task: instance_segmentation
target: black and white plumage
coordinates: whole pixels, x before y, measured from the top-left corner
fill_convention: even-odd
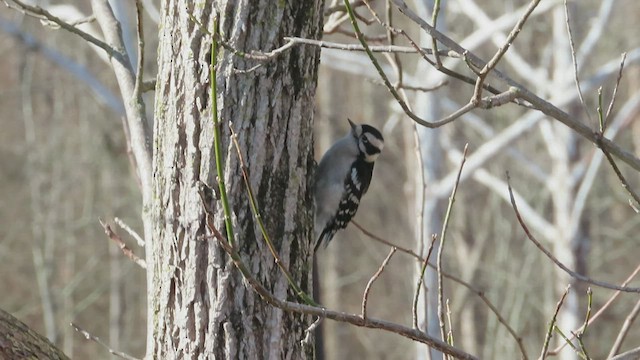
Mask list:
[[[314,191],[315,204],[316,208],[315,219],[316,242],[315,251],[322,243],[326,246],[338,230],[346,228],[358,209],[361,197],[367,192],[371,181],[375,161],[383,149],[384,141],[382,134],[375,128],[367,124],[357,125],[349,120],[351,129],[347,135],[336,142],[323,156],[317,170]]]

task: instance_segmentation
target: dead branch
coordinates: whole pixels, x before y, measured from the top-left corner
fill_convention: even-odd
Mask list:
[[[74,330],[78,332],[88,340],[94,341],[109,351],[109,353],[115,356],[128,360],[141,360],[125,353],[113,349],[99,338],[93,335],[80,327],[74,323],[70,323]]]
[[[146,261],[137,256],[126,244],[117,233],[114,232],[110,225],[106,223],[99,219],[99,221],[103,228],[106,234],[110,239],[116,243],[123,253],[127,257],[139,266],[144,269],[148,268],[147,267]]]

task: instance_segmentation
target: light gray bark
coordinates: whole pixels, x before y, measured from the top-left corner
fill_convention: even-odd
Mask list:
[[[322,1],[308,2],[288,1],[284,2],[206,1],[195,4],[185,0],[163,1],[158,60],[159,68],[156,91],[153,198],[152,212],[154,221],[153,292],[149,294],[153,313],[147,356],[155,358],[304,359],[312,356],[312,348],[300,345],[310,318],[284,312],[268,305],[243,283],[241,276],[213,238],[206,238],[204,213],[198,190],[200,180],[217,189],[214,158],[209,76],[211,38],[189,19],[188,12],[210,29],[216,12],[220,14],[220,34],[236,49],[248,52],[252,50],[270,51],[283,44],[282,36],[319,38],[322,24]],[[299,46],[248,73],[237,72],[258,65],[254,61],[242,59],[224,51],[218,57],[218,115],[221,120],[223,163],[238,251],[250,271],[279,298],[294,298],[268,250],[251,213],[236,153],[230,142],[229,124],[237,131],[239,144],[249,167],[250,177],[266,226],[284,263],[304,289],[310,291],[312,224],[311,172],[313,164],[312,118],[319,54],[319,49]],[[221,203],[214,204],[217,227],[224,233]]]

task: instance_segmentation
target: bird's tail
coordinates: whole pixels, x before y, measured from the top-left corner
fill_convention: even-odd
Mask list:
[[[336,230],[324,229],[322,233],[319,236],[314,249],[314,252],[318,252],[317,251],[320,247],[322,245],[326,248],[336,232]]]

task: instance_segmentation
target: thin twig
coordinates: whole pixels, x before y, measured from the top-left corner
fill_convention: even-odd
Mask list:
[[[345,5],[351,21],[356,36],[365,50],[369,58],[388,89],[406,114],[413,120],[423,126],[430,128],[435,128],[443,125],[456,119],[456,118],[445,119],[444,121],[432,122],[425,120],[413,113],[407,104],[402,98],[398,92],[393,86],[379,63],[371,51],[360,29],[355,17],[353,10],[350,5],[348,0],[344,0]]]
[[[589,287],[587,290],[587,309],[584,322],[579,332],[572,332],[573,337],[577,339],[579,343],[580,347],[580,353],[577,354],[582,357],[586,360],[590,360],[591,359],[587,352],[583,339],[587,329],[592,310],[592,306],[593,294],[592,289]]]
[[[424,259],[418,258],[421,259],[421,265],[420,274],[416,283],[416,291],[415,289],[412,305],[412,315],[413,325],[415,329],[419,329],[418,322],[418,313],[417,309],[418,305],[418,301],[424,278],[426,271],[426,266],[430,265],[428,261],[431,255],[434,248],[435,243],[437,239],[437,235],[432,233],[432,238],[428,248],[426,257]]]
[[[454,339],[453,334],[451,316],[450,301],[448,298],[446,301],[446,312],[448,331],[446,339],[446,342],[452,346],[454,346]]]
[[[75,26],[87,23],[91,23],[95,21],[96,19],[95,14],[91,14],[91,15],[85,17],[74,21],[69,22],[69,23],[71,26]]]
[[[117,225],[124,230],[131,236],[134,238],[139,246],[144,247],[145,243],[144,239],[134,230],[127,224],[124,221],[117,217],[115,217],[114,220]]]
[[[491,96],[483,98],[479,100],[472,99],[465,105],[459,109],[443,118],[440,119],[432,123],[441,126],[459,118],[463,115],[476,108],[489,109],[499,106],[501,106],[513,101],[519,96],[519,90],[514,87],[510,87],[507,91]]]
[[[640,356],[640,347],[637,347],[633,349],[625,352],[625,353],[620,354],[608,359],[609,360],[637,360]]]
[[[542,349],[541,354],[539,358],[540,360],[544,360],[547,356],[547,352],[550,341],[556,321],[557,316],[570,289],[570,285],[568,285],[565,290],[558,303],[557,304],[551,320],[545,338]]]
[[[432,23],[434,28],[437,28],[437,21],[440,9],[440,0],[435,0],[434,5],[432,11]],[[437,53],[438,46],[437,43],[437,39],[433,36],[431,37],[432,41],[432,46],[435,52],[435,58],[436,68],[441,68],[442,66],[442,62],[440,58]]]
[[[417,236],[420,254],[422,254],[424,250],[424,230],[427,186],[426,175],[424,169],[424,161],[422,150],[422,146],[417,129],[417,124],[412,122],[412,131],[414,136],[415,150],[418,164],[418,172],[420,177],[421,187],[421,200],[418,209],[417,220],[419,225],[418,228],[418,236]],[[435,244],[436,238],[432,236],[432,240],[427,251],[427,255],[423,261],[420,256],[416,256],[420,261],[421,266],[420,271],[420,275],[417,282],[412,305],[412,314],[413,326],[415,329],[419,329],[418,320],[418,313],[417,309],[420,290],[422,288],[423,280],[429,258]],[[425,328],[426,333],[427,328]]]
[[[531,14],[540,2],[540,0],[533,0],[515,25],[502,46],[498,50],[494,55],[484,66],[479,72],[472,99],[473,102],[477,102],[481,99],[482,86],[487,76],[497,65],[521,31],[525,23]]]
[[[398,86],[403,86],[403,74],[402,63],[400,57],[398,53],[393,53],[390,57],[390,63],[394,64],[397,72]],[[393,27],[393,10],[389,1],[385,1],[386,23],[390,26],[388,27]],[[387,40],[390,45],[395,45],[396,40],[396,36],[394,32],[390,30],[387,30]]]
[[[587,296],[588,300],[587,305],[587,310],[582,328],[580,331],[580,336],[583,337],[586,333],[587,328],[590,321],[592,311],[593,293],[592,289],[589,287],[587,290]]]
[[[568,336],[556,325],[554,325],[553,330],[560,335],[560,336],[564,341],[565,343],[571,347],[571,348],[576,354],[580,355],[580,352],[576,346],[570,341]]]
[[[122,53],[103,41],[90,34],[85,32],[57,17],[39,6],[35,6],[29,5],[19,0],[3,0],[8,7],[22,12],[27,15],[40,19],[44,19],[54,23],[64,29],[79,36],[88,42],[102,49],[111,57],[115,57],[120,62],[125,65],[124,57]],[[15,6],[11,4],[12,2]]]
[[[369,45],[369,50],[373,53],[379,52],[382,53],[419,53],[426,61],[435,66],[435,64],[425,55],[433,53],[433,49],[422,48],[415,43],[402,29],[396,29],[399,35],[404,36],[410,43],[411,47],[392,45]],[[366,51],[365,47],[360,44],[348,44],[336,43],[318,40],[293,37],[284,37],[285,40],[290,41],[296,44],[310,45],[324,48],[351,51]],[[437,70],[449,76],[474,86],[476,81],[474,79],[458,73],[443,66]],[[436,53],[441,57],[444,56],[452,58],[461,58],[461,55],[453,51],[447,50],[440,50]],[[500,91],[490,85],[484,84],[483,88],[494,94],[500,93]],[[526,104],[518,99],[514,99],[514,103],[530,108],[530,105]],[[399,88],[405,88],[411,90],[411,87],[401,85],[400,83]],[[422,90],[416,87],[415,90]],[[383,79],[381,83],[385,84]],[[252,53],[257,54],[257,52]]]
[[[332,42],[321,40],[309,39],[297,37],[284,37],[283,39],[296,45],[311,45],[323,48],[350,51],[365,51],[365,47],[360,44],[347,44]],[[414,54],[419,52],[414,47],[393,45],[369,45],[369,51],[376,53],[385,53]],[[460,56],[455,53],[444,50],[439,52],[439,56],[456,58]],[[432,54],[434,50],[426,48],[421,48],[421,50],[428,54]]]
[[[449,80],[444,80],[439,83],[435,85],[431,86],[416,86],[403,83],[398,83],[395,87],[399,89],[424,92],[430,92],[438,89],[444,86],[449,84]],[[366,78],[365,80],[371,83],[378,85],[386,86],[384,82],[378,79],[374,79]]]
[[[420,261],[422,261],[422,257],[412,250],[393,243],[374,234],[365,228],[356,221],[352,220],[350,224],[353,224],[357,228],[365,235],[375,240],[391,247],[395,248],[401,252],[408,254],[414,257]]]
[[[588,321],[589,325],[596,321],[611,305],[615,300],[622,292],[618,290],[612,295]],[[625,280],[620,286],[625,286],[633,280],[638,273],[640,273],[640,266],[639,264]],[[547,354],[551,355],[556,355],[563,349],[566,344],[562,344],[552,351]]]
[[[118,245],[122,252],[127,257],[142,268],[145,269],[147,268],[146,261],[137,256],[126,244],[118,234],[114,232],[110,225],[106,223],[99,219],[99,221],[103,228],[107,236]]]
[[[640,293],[640,288],[632,287],[620,286],[592,279],[586,276],[577,273],[568,268],[550,253],[533,235],[529,230],[521,216],[518,210],[511,186],[509,173],[507,171],[507,182],[511,203],[518,221],[525,232],[527,238],[533,242],[536,246],[539,249],[553,262],[561,269],[577,280],[599,287],[626,292]]]
[[[301,339],[301,344],[309,346],[313,346],[312,338],[315,331],[321,323],[324,318],[325,317],[322,317],[318,316],[314,322],[305,330],[305,336],[302,341]]]
[[[407,103],[407,99],[401,97],[397,90],[401,88],[403,78],[399,75],[398,86],[393,86],[370,50],[367,50],[368,44],[360,31],[355,19],[352,18],[352,23],[356,36],[362,45],[381,78],[383,83],[388,89],[397,101],[405,113],[412,119],[419,124],[430,128],[434,128],[442,126],[458,118],[476,107],[487,109],[505,104],[512,101],[517,102],[516,99],[518,95],[517,90],[511,89],[501,94],[497,89],[485,84],[478,85],[496,95],[496,97],[472,99],[467,105],[450,115],[442,119],[430,123],[417,116],[411,109]],[[470,78],[446,68],[441,63],[437,64],[429,59],[423,48],[419,47],[415,42],[404,30],[396,29],[382,21],[369,5],[368,2],[365,2],[370,11],[380,24],[386,28],[389,33],[404,36],[418,53],[429,63],[441,72],[449,76],[470,84],[474,84],[477,82]],[[436,54],[437,60],[439,51],[436,49],[431,51]]]
[[[367,317],[367,306],[369,294],[373,284],[378,278],[382,273],[389,262],[391,258],[397,250],[395,247],[392,247],[386,258],[384,260],[379,268],[370,279],[367,284],[364,291],[362,301],[361,315],[365,320]]]
[[[384,22],[377,13],[370,5],[369,1],[365,0],[364,3],[375,20],[381,25],[386,28],[386,39],[390,46],[394,44],[394,37],[397,32],[391,25]],[[385,55],[396,74],[397,80],[395,85],[394,83],[394,88],[398,88],[402,85],[403,81],[403,77],[402,66],[398,54],[394,52],[393,56],[386,54]],[[386,6],[387,18],[390,19],[391,17],[391,9],[387,1]]]
[[[338,13],[332,14],[326,19],[323,28],[323,34],[327,35],[335,32],[343,23],[349,19],[348,15],[343,11]],[[340,0],[332,0],[333,4],[335,4]]]
[[[92,340],[102,346],[109,351],[109,353],[113,355],[124,359],[131,360],[140,360],[140,359],[119,351],[113,350],[110,346],[105,343],[98,337],[91,334],[74,323],[73,322],[69,324],[74,328],[74,330],[78,332],[88,340]]]
[[[453,275],[443,271],[443,276],[464,287],[479,297],[496,317],[500,323],[504,326],[512,337],[517,343],[523,359],[526,360],[528,359],[524,346],[523,340],[509,324],[505,318],[500,314],[498,309],[486,296],[484,291],[476,288],[472,285]],[[364,234],[374,240],[389,246],[397,248],[398,250],[411,256],[418,260],[420,264],[425,264],[431,268],[436,270],[436,265],[426,261],[431,254],[437,236],[434,234],[427,253],[427,257],[423,258],[415,252],[409,249],[404,248],[380,237],[370,232],[356,222],[351,222]],[[414,294],[413,310],[412,308],[414,329],[420,330],[417,324],[417,296]],[[420,271],[422,275],[417,285],[420,287],[424,275],[424,271]],[[637,270],[640,271],[640,266]]]
[[[607,358],[612,358],[620,349],[626,337],[631,329],[632,325],[640,313],[640,300],[638,300],[633,308],[630,313],[626,317],[621,329],[618,334],[611,349]]]
[[[472,78],[454,71],[444,66],[437,67],[435,63],[428,57],[426,52],[410,37],[408,35],[404,30],[398,30],[409,42],[412,47],[419,53],[424,60],[436,68],[440,72],[450,77],[461,81],[471,85],[475,85],[477,81]],[[484,89],[494,94],[498,94],[501,92],[492,86],[485,83],[482,86]],[[466,60],[464,54],[461,55],[455,52],[448,51],[456,56],[452,56],[450,57],[458,58],[462,58]],[[521,102],[513,101],[524,107],[526,105]],[[437,53],[439,56],[442,51],[439,50]]]
[[[574,79],[580,101],[590,122],[592,121],[590,112],[588,111],[587,107],[580,84],[578,70],[578,66],[576,56],[575,45],[571,28],[570,23],[569,11],[568,7],[567,0],[564,0],[565,19],[566,25],[570,46],[570,50],[572,58],[573,69]]]
[[[468,144],[465,144],[463,154],[455,184],[452,190],[442,227],[443,228],[441,233],[437,256],[438,291],[438,310],[441,335],[442,339],[446,339],[444,303],[444,285],[442,271],[442,258],[446,236],[450,219],[453,212],[453,206],[459,183],[461,174],[466,160],[468,148]]]
[[[606,150],[604,146],[599,146],[602,144],[598,142],[598,145],[607,159],[608,161],[622,185],[622,186],[633,199],[635,200],[636,204],[640,204],[640,197],[632,188],[618,167],[608,150]]]
[[[603,120],[603,127],[602,131],[606,130],[607,125],[617,97],[618,88],[622,78],[624,66],[627,54],[628,53],[624,52],[621,57],[620,65],[612,97]]]

